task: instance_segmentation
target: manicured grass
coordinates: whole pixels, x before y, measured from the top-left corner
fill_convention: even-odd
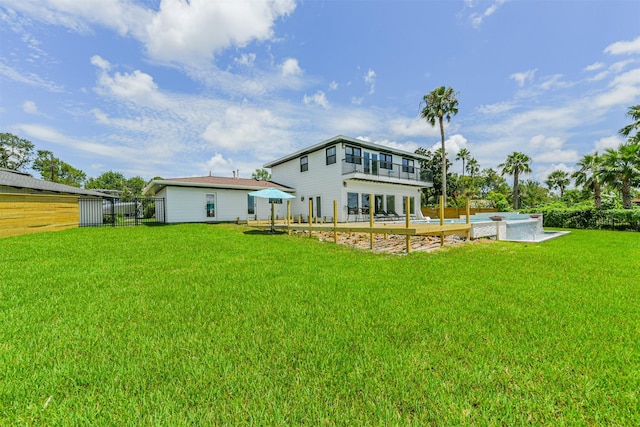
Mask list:
[[[492,242],[405,256],[380,255],[295,236],[267,235],[234,225],[183,225],[158,227],[80,229],[0,239],[0,425],[462,425],[640,425],[640,236],[636,233],[581,231],[538,245]]]

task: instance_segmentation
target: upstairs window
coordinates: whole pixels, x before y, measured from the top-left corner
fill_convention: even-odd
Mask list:
[[[308,156],[304,156],[300,158],[300,171],[303,172],[308,171]]]
[[[336,163],[336,148],[335,146],[333,147],[327,148],[326,153],[326,165],[328,165]]]
[[[380,156],[380,168],[387,169],[393,169],[392,159],[392,155],[390,154],[381,153]]]
[[[356,147],[346,146],[345,149],[345,162],[347,163],[362,164],[361,151],[361,149]]]
[[[412,159],[403,158],[402,161],[402,171],[408,173],[413,174],[414,172],[414,160]]]

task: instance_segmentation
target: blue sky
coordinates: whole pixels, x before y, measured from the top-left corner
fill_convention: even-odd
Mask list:
[[[640,0],[451,0],[441,1],[329,0],[212,1],[202,0],[0,0],[0,131],[17,134],[94,177],[110,169],[142,178],[212,175],[229,176],[237,169],[244,178],[267,162],[301,148],[341,134],[407,150],[438,148],[440,131],[419,118],[419,104],[424,94],[443,84],[459,91],[459,113],[446,128],[447,148],[451,161],[460,148],[467,148],[483,168],[496,166],[515,150],[533,157],[531,178],[542,181],[553,169],[572,171],[582,155],[622,143],[617,131],[629,122],[627,108],[640,103]],[[452,170],[460,173],[461,163],[455,162]]]

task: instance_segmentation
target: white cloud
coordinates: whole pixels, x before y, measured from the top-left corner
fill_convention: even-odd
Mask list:
[[[471,23],[474,28],[478,28],[482,23],[484,19],[494,14],[500,6],[508,0],[495,0],[492,4],[487,7],[483,12],[477,13],[473,13],[471,16]],[[472,6],[474,3],[467,1],[467,4]]]
[[[213,175],[226,175],[227,169],[229,169],[232,162],[224,158],[222,154],[217,153],[206,162],[207,168],[211,171]],[[224,171],[226,173],[221,173],[220,171]]]
[[[149,56],[155,60],[193,65],[200,65],[211,61],[216,53],[231,46],[242,47],[253,41],[264,41],[273,39],[273,26],[276,20],[294,12],[296,5],[295,0],[272,0],[196,1],[164,0],[159,3],[159,11],[125,0],[79,1],[3,0],[7,7],[26,13],[34,19],[54,25],[60,25],[77,32],[91,33],[91,23],[115,30],[122,36],[131,36],[143,43]]]
[[[269,110],[247,106],[229,106],[222,115],[209,123],[201,137],[211,143],[212,147],[236,152],[243,151],[252,151],[258,155],[267,154],[271,157],[281,153],[289,147],[289,139],[288,130],[291,124],[288,120],[277,116]]]
[[[514,80],[515,80],[518,85],[518,86],[523,87],[526,82],[531,81],[534,77],[537,70],[538,69],[533,69],[524,72],[514,73],[508,77]]]
[[[352,97],[351,102],[354,105],[360,106],[364,102],[364,98],[360,97]]]
[[[445,147],[447,154],[447,156],[451,161],[459,151],[463,148],[467,148],[467,139],[463,135],[459,134],[454,134],[445,140]],[[441,140],[433,144],[428,150],[434,151],[442,148]]]
[[[160,9],[146,25],[146,33],[143,38],[150,56],[157,60],[195,65],[210,61],[216,53],[231,46],[242,47],[253,41],[266,41],[273,37],[273,26],[276,19],[288,15],[295,10],[295,0],[271,0],[267,1],[236,0],[223,2],[203,1],[162,1]]]
[[[251,67],[254,65],[256,58],[256,54],[254,53],[247,53],[243,54],[239,57],[234,58],[234,63],[238,65],[249,67]]]
[[[484,114],[495,115],[507,112],[517,107],[516,103],[512,101],[507,101],[503,102],[494,104],[482,105],[478,107],[478,112]]]
[[[376,140],[374,143],[396,149],[411,153],[415,152],[421,146],[417,143],[412,141],[403,143],[395,141],[391,141],[387,139],[383,139],[381,140]],[[399,159],[394,159],[394,163],[399,163]],[[364,137],[358,137],[358,139],[364,139]],[[369,140],[368,138],[364,140]]]
[[[561,80],[563,76],[560,74],[556,74],[545,78],[543,82],[538,87],[543,90],[548,90],[553,88],[562,87],[569,87],[573,85],[573,84]]]
[[[364,77],[365,84],[366,83],[369,87],[369,93],[370,95],[375,93],[376,75],[375,71],[369,69],[367,73]]]
[[[439,125],[433,127],[424,120],[420,118],[396,118],[390,120],[389,123],[390,130],[393,135],[404,136],[417,137],[440,138],[440,132]],[[445,122],[445,133],[450,125]]]
[[[589,65],[585,67],[583,71],[589,72],[591,71],[595,71],[601,69],[605,66],[605,64],[601,62],[596,62],[594,63]]]
[[[90,62],[91,64],[96,66],[101,69],[101,70],[106,71],[110,70],[111,66],[110,62],[98,55],[95,55],[90,58]]]
[[[331,90],[337,90],[339,86],[337,82],[335,80],[333,81],[329,84],[330,91]]]
[[[608,85],[610,89],[606,92],[600,94],[593,99],[593,106],[601,108],[610,108],[619,105],[630,105],[635,102],[640,93],[640,68],[636,68],[620,75],[615,77],[612,82]]]
[[[302,74],[302,69],[300,68],[297,60],[293,58],[287,58],[281,66],[282,74],[283,77],[287,77],[296,76]]]
[[[548,163],[559,162],[575,162],[579,160],[580,156],[576,150],[561,150],[557,149],[557,150],[546,151],[541,153],[535,154],[532,157],[534,162]]]
[[[612,44],[606,47],[604,51],[606,53],[614,55],[629,54],[636,54],[640,53],[640,36],[635,39],[630,41],[619,41]]]
[[[614,135],[613,136],[605,137],[601,138],[594,143],[595,150],[601,153],[608,148],[616,148],[623,142],[618,136]]]
[[[64,88],[56,83],[31,72],[27,72],[21,71],[0,62],[0,75],[10,80],[31,86],[43,89],[49,92],[58,93],[64,92]]]
[[[36,115],[39,113],[38,108],[35,102],[30,100],[28,100],[23,103],[23,111],[29,114],[33,114]]]
[[[326,97],[325,93],[322,91],[317,91],[315,95],[309,96],[305,94],[303,98],[303,102],[307,105],[317,105],[327,109],[329,108],[329,102]]]
[[[558,137],[546,137],[543,135],[537,135],[532,137],[529,144],[531,148],[538,150],[554,150],[559,149],[563,146],[565,141]]]

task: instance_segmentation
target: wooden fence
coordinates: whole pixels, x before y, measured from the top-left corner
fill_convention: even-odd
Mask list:
[[[77,227],[79,222],[79,209],[78,196],[62,195],[38,194],[0,193],[0,237],[5,237],[47,231],[54,231]]]
[[[449,207],[444,209],[444,219],[458,219],[462,216],[466,215],[466,208]],[[421,208],[423,215],[432,218],[439,218],[439,208],[430,208],[425,207]],[[481,213],[498,212],[498,209],[494,208],[470,208],[470,215],[473,215],[477,213]]]

